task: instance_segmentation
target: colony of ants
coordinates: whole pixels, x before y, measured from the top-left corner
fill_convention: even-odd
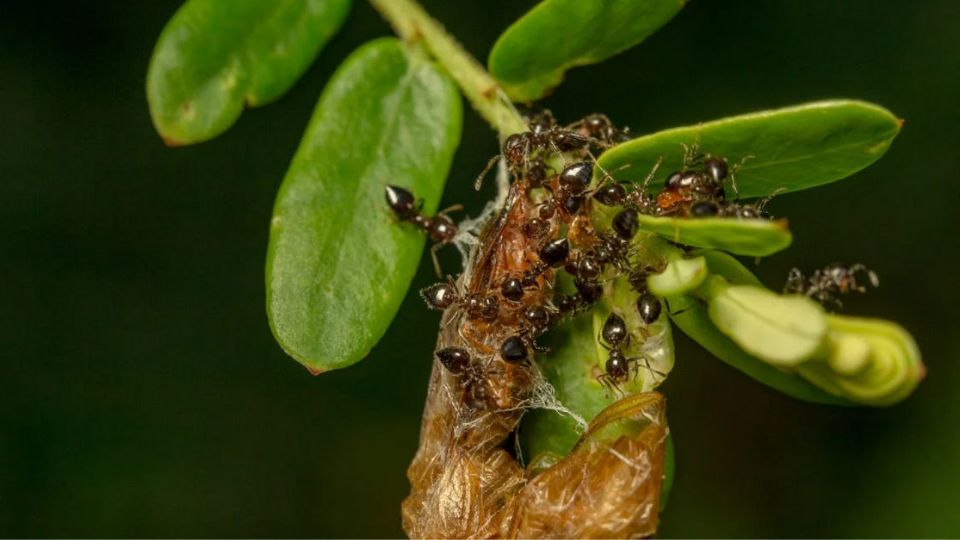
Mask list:
[[[549,351],[535,340],[564,319],[588,311],[604,295],[604,284],[624,275],[636,293],[636,317],[645,327],[631,330],[621,315],[610,313],[597,339],[608,352],[604,370],[595,377],[609,391],[620,392],[619,385],[637,376],[642,367],[661,379],[666,376],[653,368],[647,355],[629,355],[630,335],[649,336],[647,328],[661,318],[661,300],[646,290],[646,276],[662,269],[633,266],[631,242],[638,232],[640,214],[691,219],[718,217],[749,219],[770,219],[764,208],[771,197],[752,204],[740,203],[734,175],[746,159],[731,167],[723,157],[699,153],[696,148],[686,148],[682,169],[667,175],[658,194],[648,193],[660,163],[632,190],[600,168],[593,155],[629,138],[628,130],[616,128],[605,115],[594,114],[567,126],[559,126],[548,111],[528,116],[529,131],[508,136],[500,151],[477,178],[476,188],[498,159],[503,160],[510,175],[529,202],[520,230],[524,239],[523,271],[503,276],[473,292],[460,291],[452,278],[420,291],[429,309],[452,310],[466,320],[498,328],[499,344],[491,354],[511,366],[532,362],[533,353]],[[414,195],[400,186],[386,186],[386,201],[398,220],[414,224],[436,241],[432,253],[440,276],[435,249],[454,242],[459,229],[444,211],[425,217]],[[835,293],[862,289],[854,274],[866,270],[857,264],[850,268],[835,266],[814,273],[809,279],[794,271],[786,288],[824,302],[833,301]],[[488,355],[460,347],[445,347],[434,353],[447,371],[459,378],[473,403],[484,398],[477,382],[485,369],[477,355]],[[594,203],[617,209],[609,230],[595,231],[590,218]],[[552,292],[558,272],[566,272],[572,279],[574,292]],[[727,187],[736,195],[733,200],[726,199]],[[874,274],[868,274],[871,283],[876,284]]]

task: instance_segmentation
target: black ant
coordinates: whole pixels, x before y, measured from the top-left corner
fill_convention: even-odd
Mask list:
[[[578,130],[583,134],[593,139],[609,145],[624,142],[630,139],[629,132],[629,128],[617,129],[612,123],[606,115],[597,113],[589,115],[567,127],[573,129]]]
[[[606,388],[621,394],[618,383],[626,381],[630,373],[631,365],[643,360],[647,369],[652,373],[662,376],[666,375],[652,368],[649,363],[649,359],[645,357],[627,357],[624,353],[624,349],[629,345],[630,337],[625,321],[615,313],[611,313],[605,322],[598,336],[598,340],[603,347],[608,350],[608,358],[605,364],[605,372],[597,376],[597,380]]]
[[[664,185],[665,189],[657,196],[656,201],[660,214],[671,214],[681,210],[683,204],[700,201],[707,201],[713,203],[726,200],[722,182],[728,177],[728,167],[725,161],[720,158],[713,157],[703,160],[703,170],[694,170],[690,169],[673,172],[667,178]],[[707,211],[715,206],[701,204],[702,210]]]
[[[456,305],[464,310],[468,318],[490,321],[496,320],[499,315],[499,303],[496,297],[491,295],[472,294],[460,295],[451,280],[434,284],[421,290],[420,294],[429,308],[441,311],[445,310],[451,306]]]
[[[577,214],[584,202],[584,195],[590,184],[593,173],[593,164],[585,161],[571,164],[564,167],[558,176],[558,189],[552,193],[552,197],[538,206],[538,214],[541,219],[548,220],[553,218],[557,208],[563,208],[567,215],[571,216]]]
[[[569,255],[570,249],[569,241],[565,238],[560,238],[547,243],[538,251],[539,261],[530,269],[525,272],[519,279],[523,288],[532,287],[536,284],[537,278],[543,274],[547,269],[562,266],[566,261]]]
[[[475,181],[474,188],[479,191],[483,179],[501,157],[505,159],[511,172],[529,175],[529,171],[533,169],[537,170],[532,181],[542,183],[546,178],[546,167],[543,159],[548,152],[563,153],[584,150],[589,146],[591,139],[574,131],[557,127],[550,122],[539,121],[530,124],[530,130],[510,135],[503,142],[501,153],[490,159]]]
[[[577,278],[574,283],[577,292],[572,294],[562,295],[557,300],[558,317],[569,314],[574,314],[589,308],[593,305],[602,297],[603,291],[602,285],[598,281],[592,280],[584,280]]]
[[[462,209],[462,205],[455,205],[447,208],[430,217],[426,216],[421,213],[422,200],[417,200],[411,192],[399,186],[387,185],[385,189],[386,201],[398,220],[412,223],[428,234],[430,238],[436,242],[431,249],[431,255],[437,276],[442,275],[436,252],[439,248],[452,243],[458,232],[458,227],[446,213]]]
[[[803,294],[825,305],[831,304],[838,308],[842,308],[842,302],[836,297],[853,291],[864,293],[867,289],[857,278],[858,273],[864,274],[871,286],[875,287],[879,286],[879,278],[875,273],[862,264],[857,263],[849,267],[838,263],[834,263],[816,271],[808,278],[798,269],[794,268],[789,272],[784,292]]]
[[[457,347],[447,347],[436,351],[435,355],[440,362],[447,370],[461,381],[465,392],[464,400],[467,405],[474,408],[480,408],[488,401],[489,393],[487,387],[486,374],[482,366],[472,361],[471,355],[465,349]]]

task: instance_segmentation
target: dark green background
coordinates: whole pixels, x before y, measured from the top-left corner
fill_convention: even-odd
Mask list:
[[[404,470],[414,451],[438,316],[411,294],[393,328],[366,361],[350,369],[312,377],[274,344],[264,315],[263,264],[273,197],[322,86],[340,60],[361,42],[389,31],[369,6],[359,0],[345,27],[297,86],[276,105],[246,113],[235,128],[213,142],[182,149],[165,149],[150,125],[143,88],[151,46],[180,1],[4,2],[0,8],[0,477],[0,534],[55,536],[400,536],[399,505],[407,490]],[[953,1],[694,1],[648,42],[600,66],[578,69],[546,103],[565,121],[600,109],[640,133],[737,113],[829,97],[859,97],[885,105],[907,121],[903,132],[880,163],[839,184],[778,198],[770,209],[789,218],[796,236],[794,248],[764,261],[756,270],[774,288],[793,264],[808,268],[837,260],[865,262],[881,275],[881,289],[847,303],[850,313],[894,318],[915,334],[930,372],[912,399],[890,410],[836,409],[796,402],[758,385],[682,340],[675,370],[665,388],[677,451],[677,481],[661,530],[664,536],[960,536],[960,374],[956,280],[960,192],[957,127],[960,122],[960,3]],[[426,4],[474,52],[483,57],[498,33],[531,3],[434,0]],[[482,201],[468,185],[497,145],[488,127],[470,114],[444,203],[465,201],[474,214]],[[431,282],[430,264],[424,259],[415,287]]]

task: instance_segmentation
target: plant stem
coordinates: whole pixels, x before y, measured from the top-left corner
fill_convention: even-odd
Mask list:
[[[498,84],[479,62],[475,59],[435,20],[414,0],[370,0],[371,4],[391,25],[398,36],[408,42],[422,41],[428,51],[455,81],[477,112],[503,137],[527,130],[526,124]]]

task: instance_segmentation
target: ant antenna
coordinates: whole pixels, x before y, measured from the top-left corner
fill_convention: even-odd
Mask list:
[[[757,157],[753,155],[746,155],[736,164],[731,167],[728,176],[733,191],[735,195],[735,202],[739,203],[740,195],[735,179],[737,171],[749,160]]]
[[[481,188],[483,180],[485,177],[498,161],[501,157],[499,152],[489,160],[486,165],[476,179],[474,183],[474,187],[475,191],[479,191]]]
[[[756,206],[758,215],[762,213],[769,202],[780,193],[787,191],[786,187],[781,187],[776,189],[767,196],[759,201]]]

